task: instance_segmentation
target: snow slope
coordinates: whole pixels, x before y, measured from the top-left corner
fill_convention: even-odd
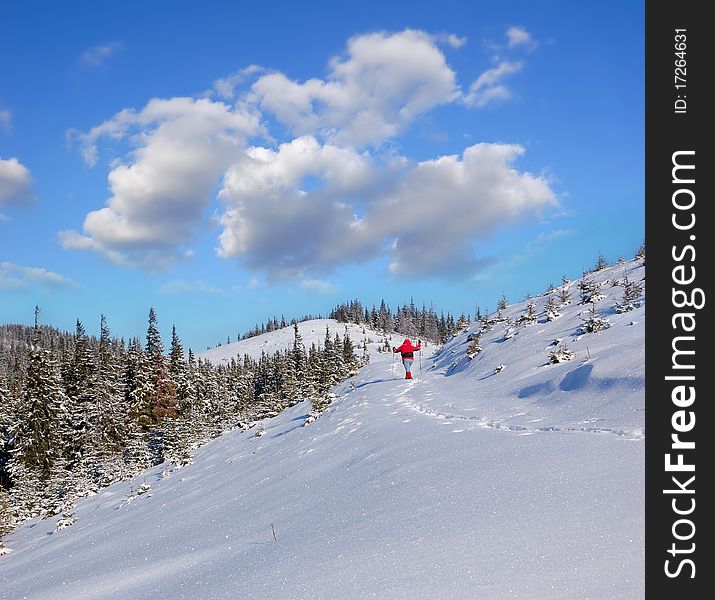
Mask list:
[[[198,353],[197,357],[206,359],[216,365],[228,363],[233,358],[242,358],[246,354],[255,359],[259,359],[263,351],[270,356],[277,351],[293,347],[294,339],[294,331],[292,326],[288,327],[229,344],[223,345]],[[309,349],[313,343],[323,345],[327,326],[333,339],[337,332],[342,340],[347,330],[356,349],[365,340],[376,342],[383,339],[383,335],[354,324],[345,324],[332,319],[317,319],[298,323],[299,332],[302,338],[305,348]]]
[[[263,423],[266,435],[255,437],[256,428],[231,431],[198,450],[193,464],[178,470],[163,464],[131,482],[119,483],[77,503],[77,524],[55,533],[57,518],[29,523],[8,538],[12,553],[0,558],[0,598],[43,600],[127,599],[139,600],[224,599],[346,600],[351,599],[631,599],[643,597],[644,537],[644,306],[620,316],[609,311],[623,288],[604,286],[599,308],[612,324],[609,330],[578,336],[581,311],[575,289],[559,320],[543,323],[544,297],[535,299],[540,322],[517,329],[504,341],[505,322],[481,337],[482,352],[471,360],[466,355],[468,331],[462,332],[416,369],[417,380],[405,381],[389,355],[373,351],[371,364],[336,390],[338,397],[316,422],[302,426],[310,407],[306,401]],[[547,363],[549,344],[556,337],[576,353],[572,361],[552,365]],[[597,281],[623,276],[620,265],[596,274]],[[640,280],[644,270],[636,263],[627,263],[629,278]],[[525,312],[522,303],[503,312],[514,316]],[[138,485],[150,483],[151,491],[136,496]]]

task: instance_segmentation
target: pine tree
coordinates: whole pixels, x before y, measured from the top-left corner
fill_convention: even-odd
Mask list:
[[[623,295],[620,301],[616,304],[615,309],[617,313],[623,313],[631,311],[640,306],[640,302],[639,299],[643,291],[643,286],[639,283],[631,280],[630,281],[626,275],[623,282]]]
[[[169,375],[165,358],[163,354],[164,349],[160,334],[158,330],[155,311],[151,307],[149,315],[149,321],[146,339],[146,352],[150,365],[154,395],[152,402],[151,413],[155,423],[166,417],[172,418],[176,416],[176,388]]]
[[[344,358],[343,347],[343,343],[336,331],[336,333],[333,342],[333,353],[335,364],[333,371],[332,380],[334,385],[344,380],[348,373],[348,367]]]
[[[601,331],[610,327],[610,323],[607,320],[600,317],[597,312],[595,303],[593,303],[587,316],[582,319],[582,323],[580,327],[579,333],[583,334],[586,333],[595,333]]]
[[[569,292],[566,286],[565,286],[559,290],[559,300],[562,306],[568,305],[571,301]]]
[[[296,384],[296,399],[305,398],[309,393],[309,382],[307,374],[307,357],[302,339],[297,322],[294,325],[294,341],[291,356],[292,368],[295,378]]]
[[[121,456],[124,446],[125,431],[124,426],[124,415],[125,411],[124,400],[125,396],[121,378],[121,354],[112,352],[110,334],[105,315],[100,316],[100,335],[98,367],[93,377],[92,388],[94,392],[94,405],[90,413],[90,421],[92,425],[91,442],[92,449],[86,458],[86,468],[97,487],[102,487],[120,479],[123,474],[123,467]]]
[[[9,488],[11,484],[8,468],[12,446],[12,441],[10,432],[14,419],[15,410],[14,407],[14,399],[11,395],[3,377],[0,373],[0,490]]]
[[[646,251],[645,241],[643,241],[639,247],[636,253],[634,258],[636,259],[640,259],[644,261],[645,261]]]
[[[472,333],[468,337],[469,345],[467,349],[467,357],[471,360],[479,353],[483,350],[480,345],[480,335]]]
[[[598,257],[593,269],[595,271],[600,271],[608,267],[608,263],[605,257],[599,252],[599,253]]]
[[[505,310],[507,309],[509,305],[506,296],[503,294],[500,299],[498,303],[497,308],[498,311]]]
[[[84,327],[78,318],[76,323],[74,348],[71,361],[66,367],[64,378],[68,404],[70,427],[63,427],[64,436],[61,444],[69,469],[79,476],[86,451],[91,448],[90,438],[92,425],[91,420],[96,401],[95,396],[96,390],[93,384],[97,383],[95,378],[96,364]]]
[[[14,483],[13,494],[16,502],[30,510],[29,515],[41,514],[53,505],[57,491],[52,483],[57,480],[54,476],[65,468],[62,449],[62,442],[68,421],[67,400],[61,378],[59,367],[51,351],[40,347],[39,325],[35,330],[30,352],[25,385],[17,409],[22,416],[11,428],[14,446],[9,463],[8,471]],[[39,311],[36,311],[36,322],[39,318]]]
[[[557,304],[553,298],[549,298],[545,305],[546,318],[547,322],[551,322],[555,320],[560,317]]]
[[[459,318],[456,325],[457,329],[464,329],[468,327],[469,327],[470,323],[469,318],[462,313]]]
[[[532,298],[529,294],[527,297],[527,304],[525,313],[518,318],[517,323],[520,324],[529,325],[537,322],[536,310],[536,306]]]
[[[3,543],[3,538],[13,531],[13,518],[10,510],[9,495],[4,487],[0,486],[0,556],[6,553],[6,549]]]
[[[342,354],[343,363],[345,364],[347,372],[346,374],[350,376],[357,374],[359,368],[359,364],[355,353],[352,341],[346,329],[345,335],[343,339]]]

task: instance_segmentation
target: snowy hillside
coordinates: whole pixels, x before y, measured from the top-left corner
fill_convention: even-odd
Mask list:
[[[271,356],[276,351],[292,348],[294,340],[294,328],[290,326],[272,332],[266,333],[229,344],[223,345],[198,353],[197,357],[209,360],[216,365],[228,363],[233,358],[242,358],[245,354],[255,359],[260,358],[262,351]],[[312,344],[321,345],[325,339],[326,327],[330,330],[331,337],[338,333],[342,339],[346,330],[356,347],[366,339],[373,342],[377,342],[383,339],[383,335],[357,325],[341,323],[332,319],[315,319],[298,323],[299,332],[302,338],[304,346],[308,349]]]
[[[631,599],[644,597],[644,296],[634,300],[634,309],[619,315],[613,308],[622,297],[624,269],[629,280],[640,283],[644,272],[640,262],[629,262],[588,276],[604,297],[595,304],[598,315],[611,325],[593,334],[578,331],[592,305],[579,305],[578,280],[566,285],[570,303],[558,306],[559,318],[546,322],[546,303],[564,288],[533,300],[535,318],[515,322],[528,311],[526,301],[505,309],[477,341],[482,351],[475,353],[476,322],[439,349],[429,345],[412,381],[406,381],[392,354],[377,353],[378,337],[374,332],[370,364],[336,389],[337,399],[315,422],[304,425],[311,404],[305,401],[262,423],[266,434],[256,437],[259,426],[231,431],[196,451],[194,463],[178,470],[162,464],[130,482],[116,484],[77,504],[77,523],[57,532],[58,517],[25,525],[7,539],[11,552],[0,559],[0,599],[5,600],[121,600],[241,599],[321,600],[558,599]],[[289,342],[288,331],[278,331],[204,353],[215,361]],[[566,348],[574,353],[570,360],[551,364],[550,352]],[[313,326],[318,340],[324,337],[324,322],[317,321]]]

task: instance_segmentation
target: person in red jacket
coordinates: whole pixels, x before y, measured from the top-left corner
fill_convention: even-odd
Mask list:
[[[406,372],[405,379],[412,379],[411,369],[414,359],[414,352],[421,350],[421,340],[418,340],[417,347],[413,346],[409,339],[405,339],[402,345],[393,349],[393,353],[401,353],[403,364]]]

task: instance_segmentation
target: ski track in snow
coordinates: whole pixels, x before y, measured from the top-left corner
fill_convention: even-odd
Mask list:
[[[451,413],[445,413],[434,410],[418,403],[408,398],[413,386],[420,382],[428,384],[433,384],[429,378],[424,380],[415,380],[403,390],[397,393],[399,403],[411,410],[425,416],[442,421],[463,421],[474,424],[473,429],[488,428],[525,435],[551,433],[576,433],[609,434],[635,441],[642,440],[645,436],[641,429],[619,429],[588,426],[578,427],[561,427],[555,426],[533,427],[506,424],[503,422],[512,418],[525,415],[520,413],[499,419],[495,419],[484,416],[470,416]],[[461,429],[454,431],[462,432],[466,430]],[[425,396],[429,397],[430,393],[426,392]],[[396,414],[395,410],[390,414]]]

